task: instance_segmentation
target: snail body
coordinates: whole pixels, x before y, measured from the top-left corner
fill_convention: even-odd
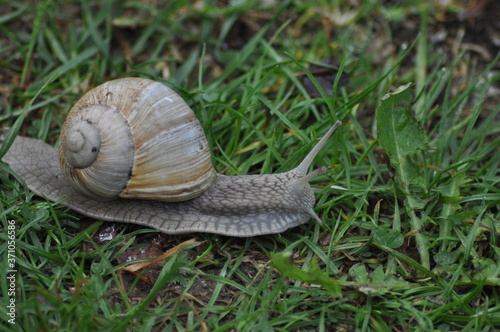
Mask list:
[[[145,79],[128,78],[108,82],[86,93],[71,110],[61,132],[59,151],[44,142],[24,137],[17,137],[3,159],[15,172],[19,174],[34,193],[51,201],[58,202],[84,215],[101,220],[140,224],[171,234],[203,232],[242,237],[278,233],[307,222],[311,217],[322,223],[313,210],[315,202],[314,193],[308,182],[317,174],[327,169],[321,168],[307,174],[308,167],[340,122],[336,122],[299,165],[289,172],[275,174],[228,176],[217,174],[211,164],[208,144],[200,124],[185,102],[174,92],[160,83]],[[175,164],[174,170],[165,170],[171,161]],[[187,138],[177,138],[188,130]],[[185,171],[201,175],[184,175]],[[102,161],[104,166],[93,164]],[[122,124],[131,129],[121,129]]]

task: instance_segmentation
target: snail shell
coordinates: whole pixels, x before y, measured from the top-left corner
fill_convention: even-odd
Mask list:
[[[202,128],[194,113],[182,98],[171,89],[162,84],[148,79],[136,78],[125,78],[107,82],[87,92],[74,106],[70,111],[62,129],[59,148],[59,155],[62,171],[69,183],[79,192],[94,199],[109,200],[117,197],[171,201],[182,201],[198,196],[212,184],[216,177],[216,173],[212,166],[209,146]]]

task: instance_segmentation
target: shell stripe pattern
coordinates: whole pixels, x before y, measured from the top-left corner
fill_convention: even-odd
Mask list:
[[[93,189],[83,189],[78,183],[75,188],[88,196],[109,199],[115,197],[177,201],[185,200],[198,196],[212,184],[216,177],[216,173],[212,166],[208,143],[202,128],[194,113],[182,98],[165,85],[151,80],[128,78],[107,82],[88,92],[77,102],[70,112],[61,134],[60,157],[67,141],[64,137],[80,122],[92,123],[99,128],[101,145],[94,164],[85,168],[75,168],[68,166],[66,161],[61,161],[63,170],[70,181],[96,182]],[[103,114],[101,119],[93,113]],[[125,182],[120,182],[119,178],[126,178]],[[106,197],[105,191],[113,193]]]

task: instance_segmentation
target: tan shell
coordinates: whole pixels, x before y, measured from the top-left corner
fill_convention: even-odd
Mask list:
[[[72,108],[62,129],[59,148],[59,156],[64,176],[76,190],[90,197],[105,200],[113,199],[117,197],[174,201],[182,201],[198,196],[208,188],[216,178],[216,173],[212,167],[209,147],[201,125],[188,105],[174,91],[162,84],[151,80],[139,78],[126,78],[107,82],[87,92]]]

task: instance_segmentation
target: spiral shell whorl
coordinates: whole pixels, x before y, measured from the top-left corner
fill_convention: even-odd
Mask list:
[[[172,90],[160,83],[147,79],[127,78],[107,82],[86,93],[75,105],[70,112],[62,130],[59,152],[63,173],[73,187],[80,192],[90,197],[102,199],[112,199],[118,197],[175,201],[184,200],[197,196],[207,189],[215,179],[216,174],[212,167],[208,144],[201,125],[188,105]]]
[[[95,160],[99,152],[100,144],[100,135],[99,131],[95,126],[95,125],[88,121],[80,121],[73,127],[67,137],[67,148],[65,151],[65,156],[69,164],[77,168],[85,168],[91,165]]]
[[[82,193],[90,197],[98,197],[102,199],[114,199],[121,193],[128,183],[134,157],[134,141],[130,130],[124,117],[116,108],[105,105],[86,105],[76,108],[80,104],[77,104],[67,118],[62,130],[59,151],[61,166],[63,173],[73,187]]]

